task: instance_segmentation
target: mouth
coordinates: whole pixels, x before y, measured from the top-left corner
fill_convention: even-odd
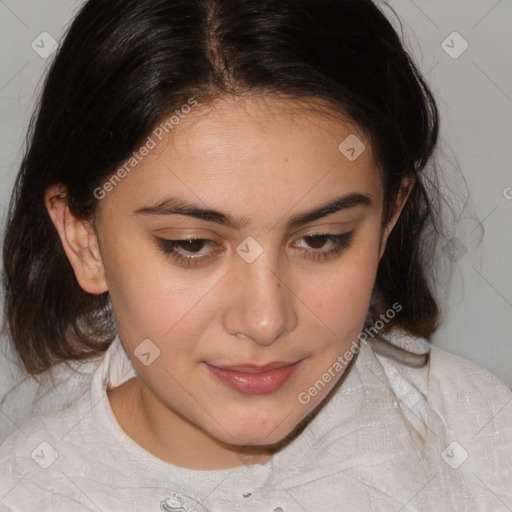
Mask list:
[[[280,362],[270,363],[263,366],[247,365],[243,365],[219,367],[205,363],[208,370],[214,375],[225,385],[234,390],[244,394],[257,395],[269,394],[278,390],[293,375],[302,361],[298,361],[294,363],[284,363]]]

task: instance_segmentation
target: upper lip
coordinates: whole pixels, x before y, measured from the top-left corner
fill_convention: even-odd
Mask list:
[[[288,362],[281,362],[277,361],[275,362],[271,362],[264,365],[245,364],[237,365],[210,365],[223,370],[234,371],[246,373],[262,373],[270,371],[276,369],[291,366],[299,362],[300,361]]]

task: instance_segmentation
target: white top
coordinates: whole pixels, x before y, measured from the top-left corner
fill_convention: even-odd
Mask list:
[[[213,471],[187,470],[164,462],[146,451],[125,434],[113,415],[106,393],[107,380],[115,387],[137,374],[118,337],[96,366],[89,389],[66,409],[33,418],[11,434],[0,447],[0,511],[116,511],[243,512],[368,511],[512,511],[512,391],[496,377],[478,365],[397,331],[386,339],[361,344],[361,349],[346,371],[340,386],[300,435],[263,465],[249,464],[236,468]]]

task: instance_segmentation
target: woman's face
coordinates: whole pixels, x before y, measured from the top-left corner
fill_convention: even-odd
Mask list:
[[[101,261],[123,344],[139,373],[150,408],[173,424],[196,428],[216,440],[233,445],[271,445],[281,440],[322,401],[344,371],[340,370],[311,401],[298,399],[348,350],[361,331],[368,310],[380,255],[383,194],[381,179],[368,142],[349,125],[323,116],[321,111],[301,110],[285,100],[242,99],[223,99],[209,105],[197,105],[161,142],[153,135],[158,144],[99,204],[97,223]]]

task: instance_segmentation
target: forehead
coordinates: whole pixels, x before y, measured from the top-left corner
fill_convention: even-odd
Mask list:
[[[215,100],[204,104],[200,103],[187,115],[163,138],[162,142],[173,145],[175,150],[185,148],[190,151],[190,157],[196,156],[195,148],[209,151],[205,156],[228,157],[232,154],[236,154],[236,158],[251,151],[263,158],[277,157],[288,152],[300,153],[302,148],[311,154],[312,146],[332,145],[338,139],[349,134],[357,135],[361,139],[365,138],[361,129],[345,115],[326,102],[318,99],[304,99],[298,100],[282,99],[271,96],[221,96]],[[266,147],[275,146],[276,152],[270,155],[258,149],[262,142]],[[222,150],[228,146],[233,151],[228,154]],[[339,146],[335,143],[335,150]]]
[[[151,151],[115,189],[112,195],[134,210],[168,195],[179,196],[226,210],[226,203],[239,206],[251,201],[258,204],[277,202],[285,209],[300,201],[325,200],[326,193],[347,194],[357,192],[376,194],[381,178],[375,165],[369,141],[358,127],[333,109],[320,102],[308,102],[259,97],[240,98],[226,97],[204,104],[199,104],[179,118],[179,122],[172,125],[162,123],[150,136],[155,146]]]

